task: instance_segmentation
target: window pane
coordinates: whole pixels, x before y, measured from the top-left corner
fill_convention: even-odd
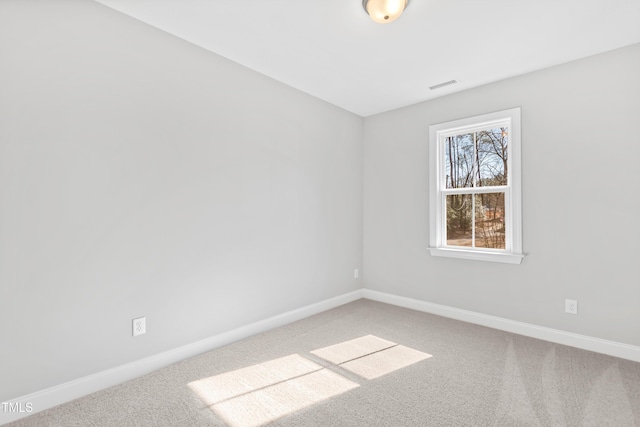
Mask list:
[[[472,247],[472,195],[464,194],[466,195],[446,195],[446,212],[447,216],[446,220],[447,246],[461,246]]]
[[[445,138],[444,145],[445,158],[446,188],[456,188],[473,187],[474,153],[474,133],[458,135]]]
[[[477,132],[478,146],[477,160],[479,165],[479,176],[477,182],[477,186],[488,186],[507,185],[508,137],[508,128],[502,127]]]
[[[484,194],[475,194],[475,247],[505,249],[505,225],[504,218],[505,206],[504,193],[488,193]]]

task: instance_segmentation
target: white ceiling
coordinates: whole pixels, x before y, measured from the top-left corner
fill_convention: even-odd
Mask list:
[[[640,0],[412,0],[402,16],[391,24],[375,24],[363,10],[361,0],[96,0],[106,5],[291,86],[362,116],[368,116],[535,70],[640,42]],[[432,91],[428,87],[453,79],[460,83]]]

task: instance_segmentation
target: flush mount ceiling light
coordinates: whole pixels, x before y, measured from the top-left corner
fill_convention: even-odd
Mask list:
[[[364,9],[375,22],[380,23],[388,23],[397,19],[402,13],[408,4],[410,0],[363,0],[362,4]]]

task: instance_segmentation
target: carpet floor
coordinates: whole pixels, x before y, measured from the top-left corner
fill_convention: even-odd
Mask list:
[[[239,427],[264,426],[529,426],[640,426],[640,363],[564,346],[407,309],[363,299],[180,362],[139,378],[33,415],[8,425],[14,427],[71,426],[222,426]]]

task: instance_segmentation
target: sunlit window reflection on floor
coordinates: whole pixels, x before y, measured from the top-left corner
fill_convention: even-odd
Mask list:
[[[189,383],[189,387],[199,395],[203,402],[208,406],[230,426],[260,426],[273,421],[281,417],[358,387],[358,384],[322,367],[299,355],[295,354]]]
[[[231,427],[258,427],[274,421],[282,417],[359,387],[359,384],[298,354],[292,354],[287,356],[191,382],[189,386],[207,406]],[[368,335],[312,351],[314,355],[342,368],[368,380],[377,378],[431,357],[430,355],[372,335]]]
[[[433,357],[429,354],[421,352],[372,335],[361,337],[312,351],[311,353],[358,375],[367,379],[377,378],[425,359]]]
[[[311,353],[325,360],[338,365],[363,356],[398,345],[396,343],[371,335],[365,336],[343,342],[312,351]]]
[[[400,345],[399,345],[356,359],[344,363],[339,366],[367,379],[374,379],[421,361],[433,357],[429,354],[425,353]]]

